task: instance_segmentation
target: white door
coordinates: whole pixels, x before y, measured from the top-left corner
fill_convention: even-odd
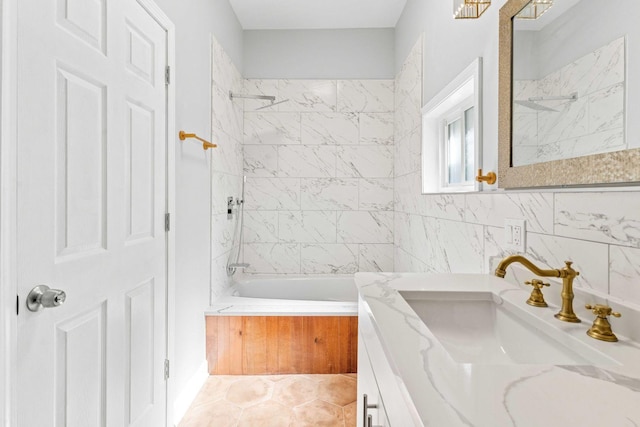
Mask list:
[[[164,223],[166,208],[166,95],[165,74],[167,34],[135,0],[18,0],[18,149],[17,228],[18,286],[21,301],[18,322],[18,427],[164,426],[166,406],[164,363],[167,354],[166,341],[167,240]],[[65,304],[35,312],[27,310],[24,301],[32,288],[42,284],[66,292]]]

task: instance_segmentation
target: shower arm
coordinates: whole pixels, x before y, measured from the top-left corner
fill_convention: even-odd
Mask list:
[[[561,96],[553,96],[543,97],[545,96],[537,97],[531,97],[526,100],[533,102],[550,101],[565,100],[576,101],[578,98],[578,94],[579,93],[575,92],[569,95]]]
[[[229,97],[232,101],[234,98],[243,99],[269,100],[273,103],[274,103],[276,98],[275,96],[268,95],[264,95],[242,94],[236,94],[231,91],[229,91]]]

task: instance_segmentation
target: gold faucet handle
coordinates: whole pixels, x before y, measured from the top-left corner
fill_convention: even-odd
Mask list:
[[[548,305],[544,299],[544,295],[542,293],[540,289],[545,286],[549,287],[550,284],[537,279],[533,279],[530,281],[526,281],[525,284],[533,286],[533,290],[529,298],[526,302],[528,304],[535,307],[548,307]]]
[[[622,317],[621,313],[612,311],[612,308],[606,305],[597,304],[594,306],[587,304],[585,308],[593,311],[591,312],[601,318],[605,318],[608,316],[613,316],[617,318]]]
[[[586,334],[591,337],[600,340],[610,342],[614,342],[618,341],[616,335],[612,332],[611,325],[608,320],[607,316],[621,317],[620,313],[612,311],[612,308],[606,305],[597,304],[594,306],[587,304],[585,308],[592,311],[596,316],[593,324]]]
[[[525,284],[533,286],[536,289],[540,289],[545,286],[548,287],[551,285],[549,283],[545,283],[542,281],[537,279],[533,279],[530,281],[526,281]]]

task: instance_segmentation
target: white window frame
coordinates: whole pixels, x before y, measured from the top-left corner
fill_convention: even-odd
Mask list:
[[[448,185],[446,177],[448,166],[447,162],[445,122],[458,112],[460,116],[467,108],[474,107],[474,170],[482,168],[482,58],[478,57],[422,108],[423,117],[422,128],[422,194],[469,192],[482,190],[482,184],[474,180],[460,185]]]

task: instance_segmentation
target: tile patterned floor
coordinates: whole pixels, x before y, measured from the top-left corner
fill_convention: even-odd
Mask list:
[[[210,376],[178,427],[303,427],[307,426],[338,427],[352,427],[356,425],[356,374],[338,375]]]

